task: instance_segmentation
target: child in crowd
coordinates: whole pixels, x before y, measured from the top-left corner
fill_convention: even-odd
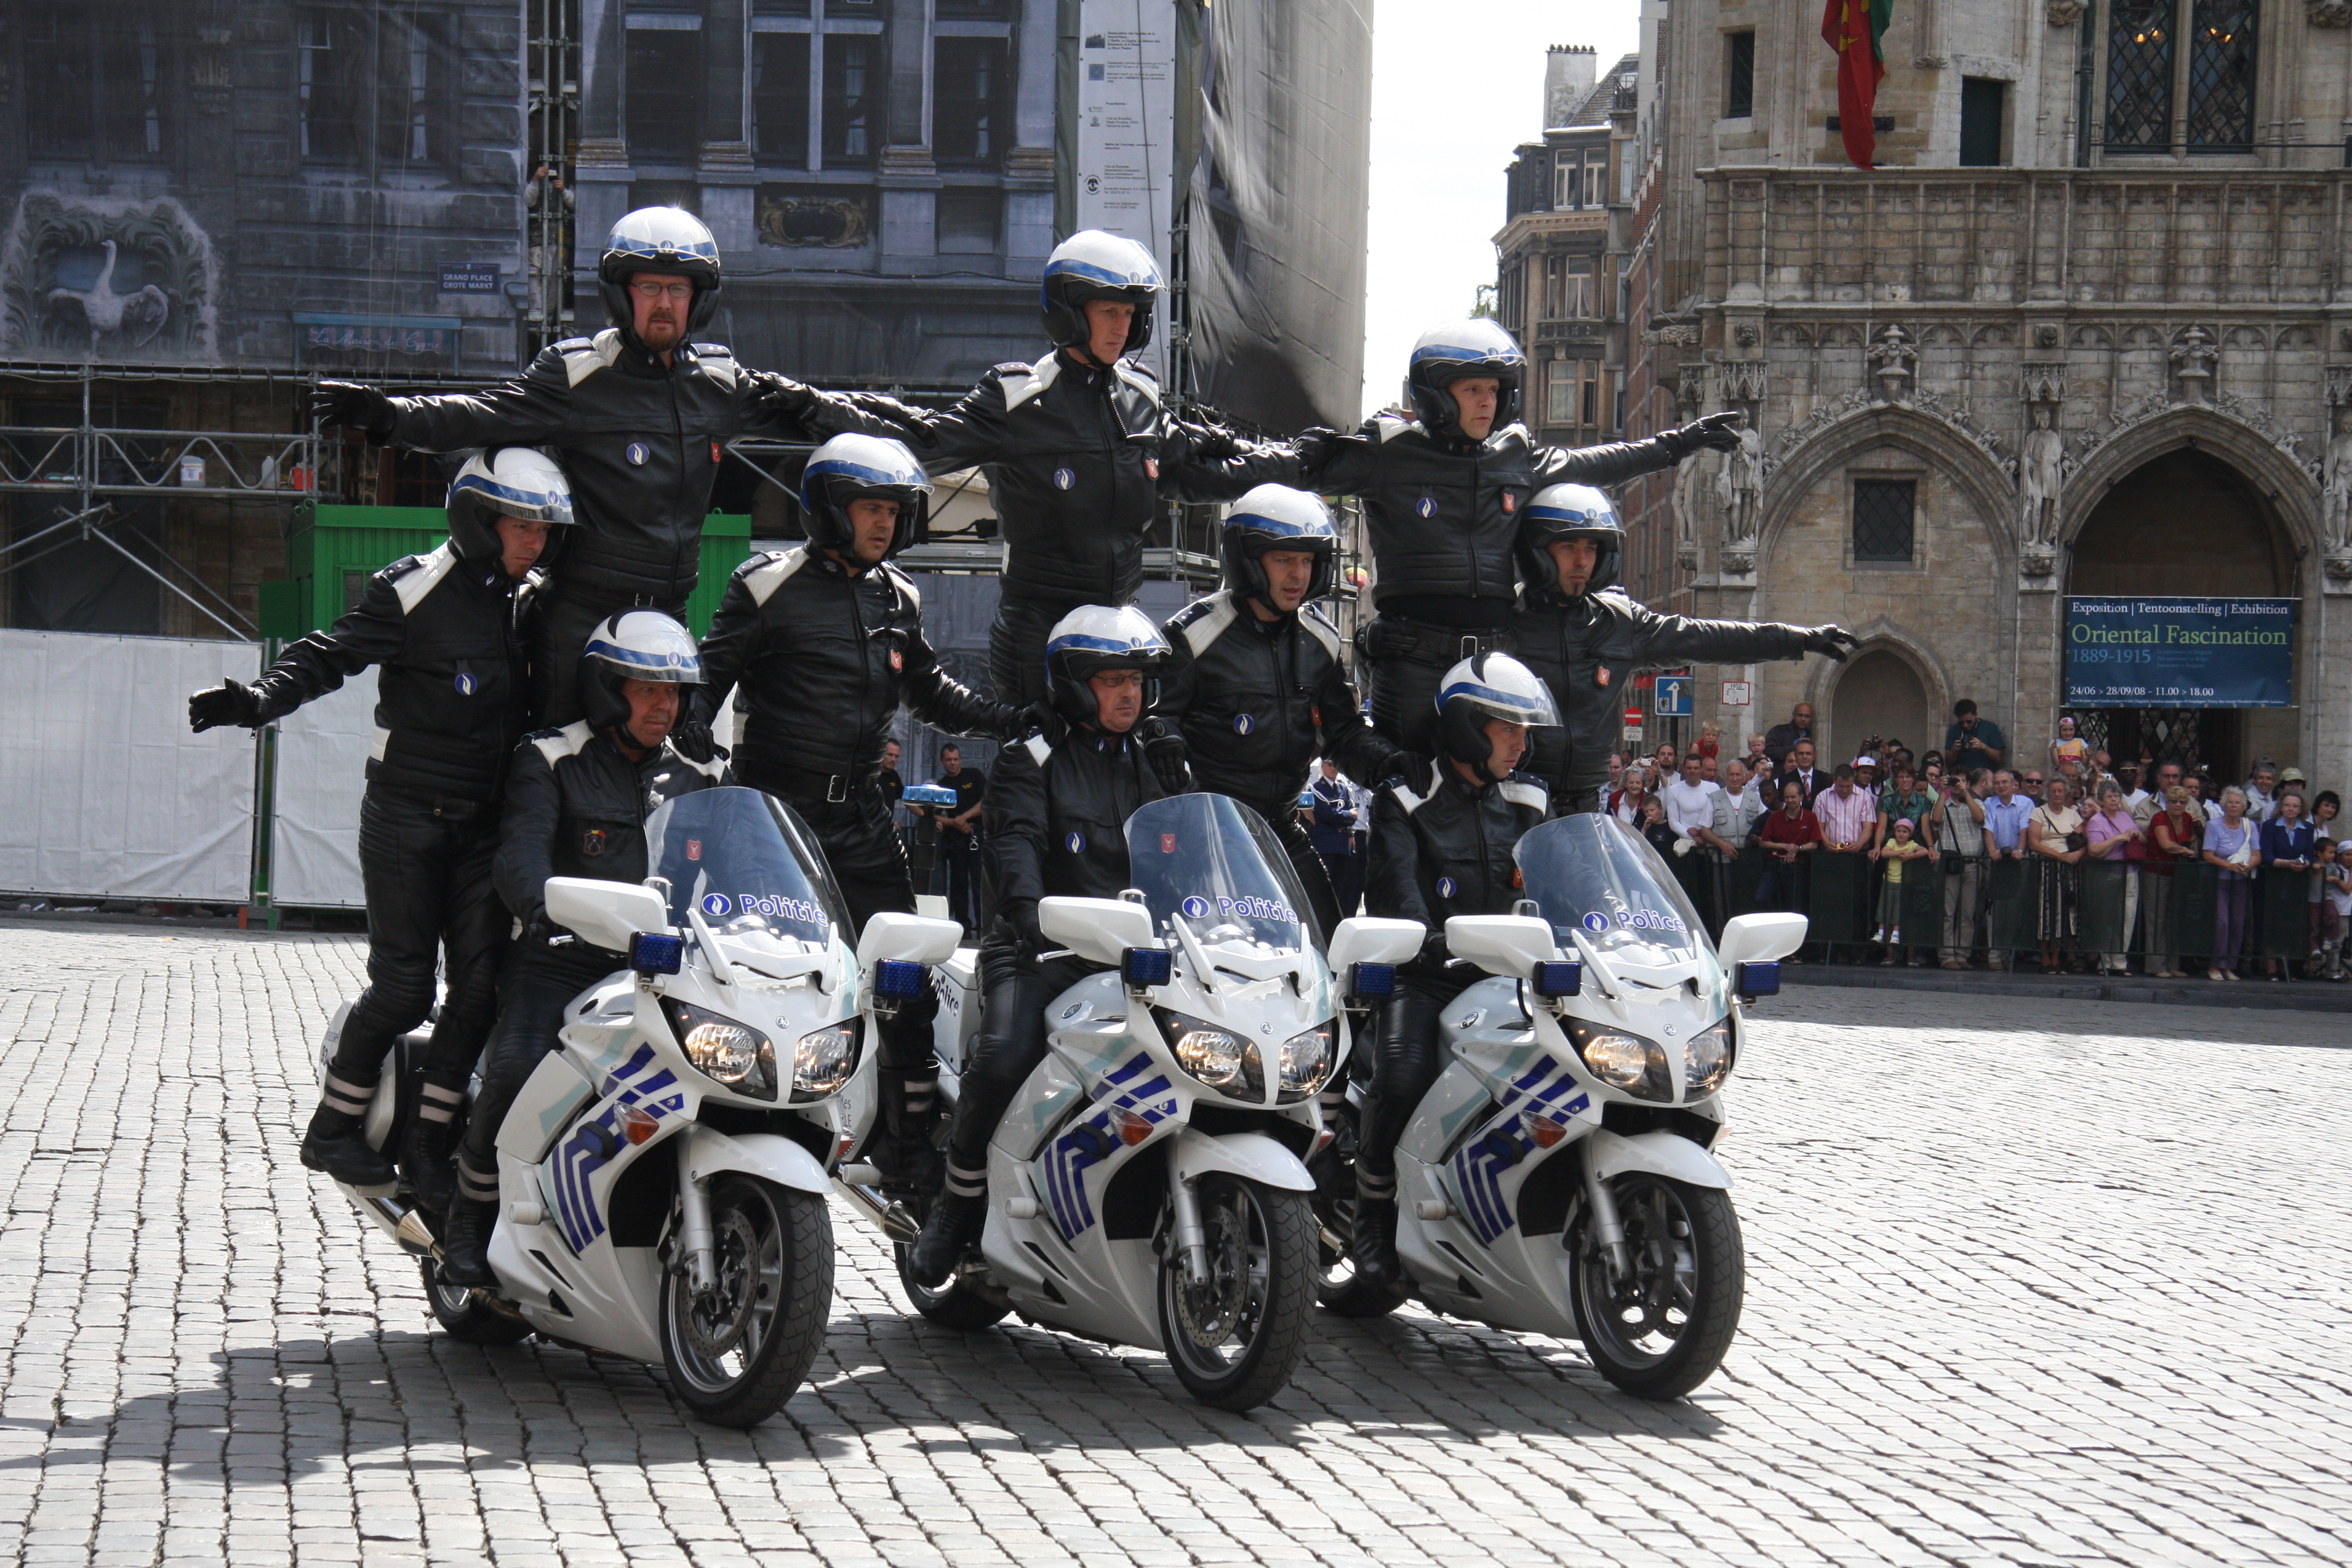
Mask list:
[[[1915,820],[1907,816],[1895,820],[1891,840],[1868,851],[1868,858],[1884,863],[1885,878],[1881,897],[1880,925],[1872,941],[1888,947],[1885,962],[1890,965],[1900,962],[1904,939],[1901,929],[1903,887],[1906,866],[1915,859],[1936,859],[1936,851],[1914,838]],[[1914,952],[1909,961],[1916,965],[1925,962],[1921,955]]]
[[[2089,757],[2088,743],[2076,734],[2076,721],[2071,716],[2063,716],[2059,721],[2059,737],[2050,745],[2050,757],[2053,770],[2073,779],[2082,776]]]

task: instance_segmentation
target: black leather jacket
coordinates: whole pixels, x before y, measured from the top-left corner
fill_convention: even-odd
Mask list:
[[[1394,747],[1366,722],[1340,658],[1341,639],[1336,628],[1311,605],[1271,623],[1261,623],[1238,595],[1226,590],[1194,602],[1165,623],[1172,658],[1155,711],[1180,725],[1199,789],[1234,796],[1277,823],[1290,817],[1315,757],[1328,755],[1352,778],[1378,779],[1393,771]]]
[[[375,740],[365,769],[369,784],[427,798],[460,800],[486,805],[496,802],[513,747],[528,727],[529,682],[520,619],[529,598],[494,560],[461,561],[448,543],[426,554],[405,557],[373,574],[357,606],[330,627],[289,645],[257,682],[262,719],[276,720],[339,686],[371,665],[379,667]]]
[[[1444,921],[1453,915],[1507,914],[1522,895],[1513,852],[1519,838],[1549,816],[1549,794],[1538,779],[1518,773],[1501,784],[1473,784],[1442,759],[1418,778],[1391,777],[1375,792],[1366,873],[1365,905],[1370,915],[1419,921],[1429,929],[1422,955],[1411,967],[1433,979],[1446,966]]]
[[[1724,664],[1803,658],[1805,628],[1781,624],[1696,619],[1656,613],[1614,589],[1565,599],[1549,593],[1525,595],[1510,620],[1517,657],[1550,688],[1562,720],[1562,729],[1539,731],[1528,765],[1564,799],[1606,784],[1608,757],[1618,746],[1622,713],[1630,700],[1631,677],[1641,667],[1689,662]]]
[[[501,899],[519,920],[528,922],[543,918],[545,883],[550,877],[592,878],[636,884],[649,873],[643,825],[668,799],[729,782],[725,756],[706,766],[687,760],[666,744],[635,763],[625,757],[607,733],[593,731],[585,721],[530,736],[515,750],[492,878]],[[577,942],[554,952],[580,952]]]
[[[747,717],[735,763],[747,775],[778,770],[870,780],[877,776],[889,722],[902,700],[921,722],[954,733],[1003,740],[1020,734],[1025,723],[1023,709],[978,696],[946,674],[923,634],[919,590],[908,576],[887,562],[852,578],[833,557],[804,545],[752,557],[734,573],[701,647],[705,684],[694,689],[697,715],[710,721],[730,689],[741,689],[738,705]]]
[[[566,340],[542,351],[524,374],[477,392],[396,397],[389,444],[437,453],[495,444],[544,446],[559,459],[569,480],[579,527],[563,531],[551,569],[557,592],[575,584],[601,595],[639,595],[663,605],[685,599],[697,585],[701,531],[727,439],[750,432],[806,437],[771,412],[762,383],[740,370],[724,345],[683,344],[669,365],[625,343],[612,328],[591,339]]]
[[[1523,425],[1507,426],[1478,444],[1432,437],[1417,423],[1385,415],[1369,420],[1355,435],[1333,438],[1328,452],[1317,457],[1299,484],[1320,494],[1361,496],[1376,565],[1375,605],[1428,618],[1432,609],[1412,600],[1483,600],[1488,607],[1446,624],[1495,626],[1504,619],[1517,586],[1514,550],[1522,511],[1537,489],[1561,481],[1609,486],[1675,464],[1672,447],[1657,438],[1572,449],[1536,447]]]
[[[1142,579],[1142,548],[1163,488],[1182,500],[1209,500],[1235,498],[1260,482],[1297,483],[1298,460],[1287,447],[1246,443],[1230,458],[1204,456],[1199,433],[1177,421],[1162,408],[1158,383],[1148,370],[1125,360],[1110,374],[1059,350],[1033,364],[998,364],[951,407],[933,414],[905,407],[882,415],[885,399],[826,396],[809,417],[832,434],[852,429],[903,440],[933,475],[980,466],[986,472],[1007,549],[1002,581],[1003,596],[1058,608],[1131,603]]]
[[[1020,924],[1033,917],[1035,900],[1046,896],[1116,898],[1130,882],[1124,829],[1127,818],[1142,805],[1167,795],[1133,734],[1114,737],[1056,721],[1045,731],[999,750],[983,814],[984,846],[997,910]]]

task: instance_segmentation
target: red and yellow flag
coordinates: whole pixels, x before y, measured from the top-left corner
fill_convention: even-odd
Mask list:
[[[1893,0],[1826,0],[1821,35],[1839,55],[1838,79],[1841,130],[1848,159],[1857,168],[1871,169],[1874,154],[1874,109],[1876,88],[1885,74],[1881,41],[1891,19]]]

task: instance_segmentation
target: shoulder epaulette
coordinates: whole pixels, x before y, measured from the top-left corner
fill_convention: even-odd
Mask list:
[[[717,343],[697,342],[689,345],[698,356],[713,356],[732,360],[731,350],[726,345]]]
[[[1336,660],[1342,659],[1343,639],[1335,625],[1312,603],[1301,605],[1299,619],[1302,628],[1322,644],[1329,657]]]
[[[1371,432],[1380,442],[1384,443],[1420,429],[1419,423],[1388,415],[1375,416],[1370,423]]]
[[[1051,756],[1054,749],[1053,744],[1041,731],[1026,737],[1019,743],[1028,752],[1035,764],[1042,767]]]
[[[426,554],[409,557],[384,569],[384,574],[397,595],[404,616],[415,613],[417,605],[447,576],[458,563],[453,542],[446,542]]]
[[[785,550],[768,552],[747,563],[738,571],[755,605],[763,605],[773,594],[806,563],[810,553],[804,544]]]
[[[1230,595],[1221,592],[1194,601],[1182,608],[1167,624],[1164,630],[1182,637],[1193,657],[1198,658],[1234,624],[1237,612]]]
[[[1004,375],[1028,374],[1031,368],[1029,364],[1020,362],[1006,362],[991,367],[998,374]]]
[[[1050,353],[1034,364],[1013,367],[999,367],[1001,374],[1000,383],[1008,413],[1048,389],[1058,377],[1062,363],[1057,354]]]
[[[1499,792],[1508,802],[1543,814],[1549,811],[1549,790],[1539,780],[1530,775],[1516,772],[1498,785]]]
[[[575,386],[598,371],[608,367],[616,362],[622,350],[620,336],[616,329],[608,328],[590,340],[570,340],[575,346],[562,346],[561,352],[570,385]]]
[[[886,561],[881,569],[898,592],[917,613],[920,613],[921,604],[919,588],[912,575],[893,563]]]
[[[562,728],[537,731],[526,737],[526,742],[534,746],[551,766],[565,758],[578,754],[593,739],[594,731],[586,720],[581,720]]]

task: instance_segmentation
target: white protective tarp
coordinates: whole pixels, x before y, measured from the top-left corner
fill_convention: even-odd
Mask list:
[[[9,715],[0,769],[0,889],[241,904],[249,893],[256,746],[247,731],[231,727],[192,736],[185,713],[188,694],[230,679],[251,682],[260,670],[257,646],[226,641],[0,630],[0,689]]]
[[[365,768],[373,736],[377,673],[371,668],[279,721],[272,836],[272,898],[278,906],[363,907],[364,898],[357,850],[360,807],[365,786]]]

